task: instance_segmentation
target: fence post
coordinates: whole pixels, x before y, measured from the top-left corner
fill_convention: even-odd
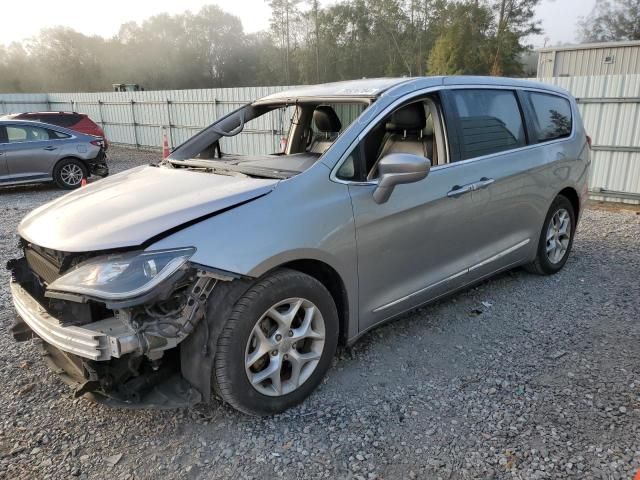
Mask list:
[[[214,110],[214,121],[217,121],[218,119],[218,107],[217,109],[218,102],[216,97],[215,96],[213,100]]]
[[[130,101],[131,109],[132,122],[133,126],[134,140],[136,148],[140,147],[139,146],[137,132],[137,125],[135,115],[135,105],[134,107],[135,102],[132,98]]]
[[[168,130],[169,144],[172,149],[173,147],[172,126],[171,116],[170,109],[171,102],[167,97],[166,102],[166,109],[168,126]]]
[[[102,103],[100,99],[97,100],[98,105],[99,121],[99,122],[103,129],[104,129],[105,125],[104,124],[103,118]]]

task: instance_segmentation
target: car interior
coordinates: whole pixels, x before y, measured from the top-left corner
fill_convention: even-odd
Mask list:
[[[326,105],[320,105],[314,108],[312,119],[312,134],[308,136],[311,141],[307,149],[308,152],[315,153],[322,155],[335,141],[342,130],[342,124],[336,112],[332,106]]]
[[[251,169],[250,174],[256,174],[262,169],[276,170],[285,178],[303,171],[313,165],[333,144],[339,136],[366,108],[367,104],[308,102],[299,104],[292,110],[286,145],[280,153],[267,152],[249,155],[237,155],[230,152],[236,139],[219,138],[194,158],[212,160],[218,157],[217,164]],[[361,143],[358,160],[348,159],[353,163],[340,170],[340,178],[355,181],[368,181],[376,178],[378,161],[390,153],[408,153],[429,158],[434,166],[446,161],[446,146],[439,105],[436,97],[424,97],[398,108],[372,128]],[[236,136],[246,135],[259,124],[264,126],[266,116],[280,111],[273,107],[246,121],[246,130]]]

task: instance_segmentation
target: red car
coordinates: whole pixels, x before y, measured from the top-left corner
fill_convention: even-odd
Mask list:
[[[108,146],[104,131],[100,126],[90,119],[88,115],[75,112],[55,112],[47,111],[45,112],[30,112],[9,114],[2,117],[4,119],[25,120],[38,121],[58,126],[82,133],[92,135],[99,136],[104,139],[104,149],[106,150]]]

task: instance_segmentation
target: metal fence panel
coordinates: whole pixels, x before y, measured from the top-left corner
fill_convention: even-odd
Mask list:
[[[46,110],[71,110],[86,113],[95,121],[102,125],[108,138],[115,143],[146,147],[160,147],[164,128],[167,133],[170,146],[174,148],[214,121],[252,100],[283,90],[289,87],[249,87],[244,88],[125,92],[23,94],[0,94],[0,113]],[[640,75],[608,75],[576,77],[548,77],[535,80],[559,86],[568,90],[577,98],[587,131],[593,140],[594,147],[590,186],[593,198],[640,203]],[[281,111],[277,110],[252,123],[250,128],[235,137],[222,139],[223,151],[247,154],[262,154],[280,150],[280,141],[291,120],[292,109]],[[358,106],[341,106],[337,111],[346,124],[359,114]]]
[[[593,199],[640,204],[640,74],[622,75],[541,78],[537,80],[564,88],[577,98],[578,104],[587,132],[593,140],[594,150],[592,154],[593,161],[589,185]]]
[[[46,111],[50,110],[50,106],[48,102],[48,94],[0,94],[0,115],[11,113],[15,113],[33,111]]]
[[[147,147],[157,147],[161,145],[163,130],[167,133],[170,146],[175,147],[222,116],[257,98],[283,90],[286,87],[250,87],[245,88],[126,92],[72,93],[52,93],[47,96],[53,110],[73,110],[88,114],[97,122],[103,126],[106,135],[112,142]],[[242,149],[243,153],[252,153],[263,150],[266,145],[279,145],[281,132],[276,132],[280,120],[275,112],[263,120],[258,132],[249,132],[235,139],[227,139],[233,149]]]

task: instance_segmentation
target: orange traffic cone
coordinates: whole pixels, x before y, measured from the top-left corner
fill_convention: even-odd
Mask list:
[[[85,187],[87,184],[87,180],[86,178],[82,178],[80,186],[83,187]]]
[[[167,136],[165,131],[163,134],[162,154],[164,160],[165,159],[170,155],[170,151]]]

